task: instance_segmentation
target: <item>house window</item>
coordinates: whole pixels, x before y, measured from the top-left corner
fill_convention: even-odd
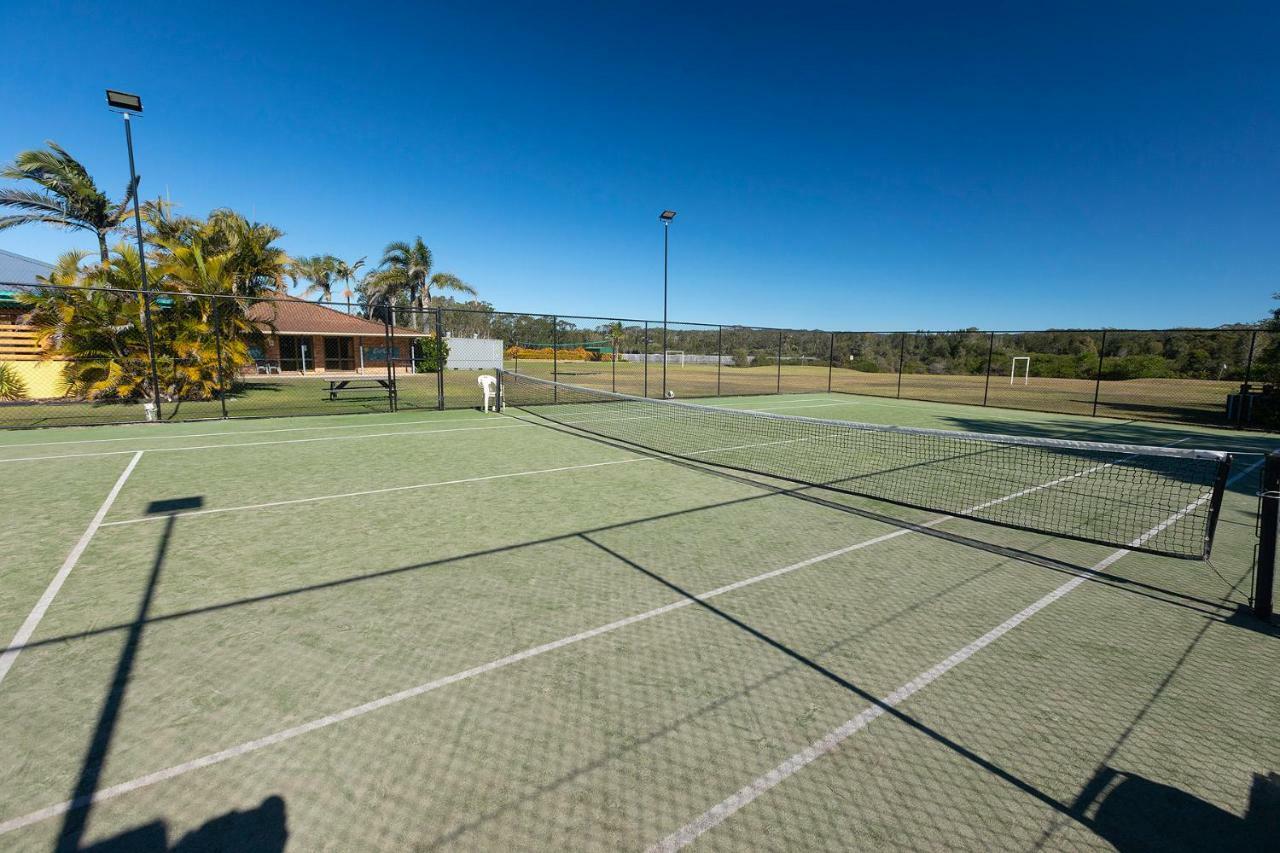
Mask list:
[[[352,339],[343,337],[329,337],[324,339],[324,352],[325,370],[334,370],[349,371],[355,368]]]
[[[284,371],[300,371],[314,368],[315,355],[308,338],[300,336],[292,336],[282,335],[279,342],[280,354],[280,368]]]

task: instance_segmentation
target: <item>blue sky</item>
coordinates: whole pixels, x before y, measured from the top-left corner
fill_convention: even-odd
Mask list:
[[[53,138],[77,155],[113,194],[128,180],[120,120],[102,102],[105,86],[139,92],[147,109],[134,135],[145,197],[168,193],[186,214],[226,205],[284,229],[289,252],[376,258],[387,241],[423,235],[442,269],[462,276],[500,309],[638,317],[661,316],[661,209],[679,211],[671,236],[672,319],[847,329],[1212,325],[1260,318],[1280,284],[1280,22],[1271,4],[816,4],[684,3],[510,4],[79,4],[47,2],[9,10],[0,73],[0,158]],[[93,239],[41,228],[0,231],[0,248],[48,259]]]

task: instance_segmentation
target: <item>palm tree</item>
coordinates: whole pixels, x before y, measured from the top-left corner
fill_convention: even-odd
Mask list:
[[[432,252],[419,235],[412,244],[401,241],[389,243],[384,250],[376,284],[389,302],[402,303],[419,316],[427,306],[429,280],[433,263]],[[415,321],[410,324],[420,328],[419,322]]]
[[[10,188],[0,189],[0,205],[20,212],[0,216],[0,230],[27,224],[44,223],[67,229],[80,229],[93,232],[97,236],[101,264],[109,264],[110,258],[106,236],[127,220],[128,208],[136,191],[136,182],[129,185],[121,202],[115,204],[98,187],[84,166],[56,143],[49,141],[47,150],[35,149],[19,153],[11,164],[0,170],[0,177],[12,180],[30,181],[41,187],[43,191]]]
[[[471,286],[452,273],[441,272],[432,276],[426,289],[426,301],[429,305],[431,294],[431,288],[461,292],[473,297],[477,295],[477,291]]]
[[[31,327],[41,348],[41,359],[66,360],[63,370],[68,394],[85,398],[112,397],[127,399],[151,398],[149,358],[140,308],[141,264],[136,248],[121,244],[108,262],[83,270],[80,265],[86,253],[77,251],[62,254],[50,275],[37,280],[55,286],[18,293],[18,301],[30,310],[21,321]]]
[[[367,258],[363,257],[351,264],[340,259],[335,263],[334,276],[346,284],[343,294],[347,304],[348,313],[350,312],[351,298],[353,294],[352,287],[352,282],[355,278],[357,273],[365,264]]]
[[[620,342],[625,334],[623,325],[621,321],[615,321],[607,326],[605,330],[611,340],[612,350],[612,356],[611,360],[615,362],[619,360],[619,354]]]
[[[318,291],[320,295],[317,301],[332,302],[332,287],[336,271],[337,259],[331,255],[317,255],[294,259],[288,268],[288,274],[296,286],[300,279],[310,282],[303,292],[304,297]]]
[[[279,229],[267,223],[251,222],[237,212],[225,208],[212,211],[204,229],[208,238],[205,245],[206,254],[225,254],[229,256],[226,263],[230,279],[231,292],[244,296],[257,296],[278,294],[284,291],[284,282],[292,263],[285,251],[273,243],[285,234]]]

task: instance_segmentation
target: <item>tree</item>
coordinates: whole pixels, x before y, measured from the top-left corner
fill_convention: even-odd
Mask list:
[[[332,302],[332,288],[337,267],[338,259],[331,255],[317,255],[294,259],[288,268],[288,273],[295,285],[301,279],[310,282],[303,292],[304,297],[316,292],[320,293],[317,301]]]
[[[49,140],[47,149],[34,149],[19,153],[11,164],[0,170],[0,177],[13,180],[34,182],[41,191],[10,188],[0,189],[0,205],[20,212],[0,216],[0,230],[27,224],[44,223],[71,230],[79,229],[93,232],[97,237],[101,264],[109,263],[108,235],[126,221],[130,204],[136,191],[136,184],[128,185],[122,202],[113,202],[98,187],[84,166],[56,143]]]
[[[135,247],[120,245],[106,264],[82,270],[83,252],[69,252],[60,257],[51,274],[38,280],[51,286],[17,294],[18,301],[29,309],[21,321],[31,327],[41,348],[41,359],[66,360],[63,370],[68,395],[86,398],[113,397],[126,399],[151,398],[150,369],[141,308],[140,260]]]
[[[386,246],[373,284],[383,301],[392,304],[402,304],[419,315],[427,306],[429,298],[429,281],[433,264],[432,252],[419,235],[412,244],[401,241],[392,242]],[[421,328],[420,322],[414,321],[410,323],[416,328]]]
[[[334,276],[344,282],[346,286],[342,292],[349,309],[351,298],[353,294],[352,287],[352,282],[355,278],[357,273],[365,264],[366,258],[362,257],[355,262],[350,264],[340,259],[336,260]]]
[[[612,353],[612,360],[617,361],[620,357],[620,343],[624,335],[624,329],[623,325],[620,321],[616,321],[606,326],[606,331],[611,341]]]
[[[441,272],[433,275],[429,281],[426,290],[426,302],[430,305],[431,295],[431,289],[435,287],[436,291],[447,290],[463,293],[473,297],[477,295],[477,291],[471,286],[452,273]]]
[[[276,295],[284,292],[284,281],[292,262],[284,250],[273,243],[285,234],[279,229],[267,223],[251,222],[237,212],[225,208],[212,211],[202,233],[206,254],[225,254],[229,256],[226,263],[231,291],[237,295],[252,296]]]

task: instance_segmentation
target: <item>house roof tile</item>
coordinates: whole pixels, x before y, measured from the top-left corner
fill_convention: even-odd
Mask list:
[[[385,330],[383,323],[350,315],[321,304],[286,295],[254,304],[248,311],[249,319],[258,324],[271,327],[279,334],[345,335],[372,337],[383,337]],[[427,333],[401,327],[393,327],[393,334],[398,337],[426,337]]]

